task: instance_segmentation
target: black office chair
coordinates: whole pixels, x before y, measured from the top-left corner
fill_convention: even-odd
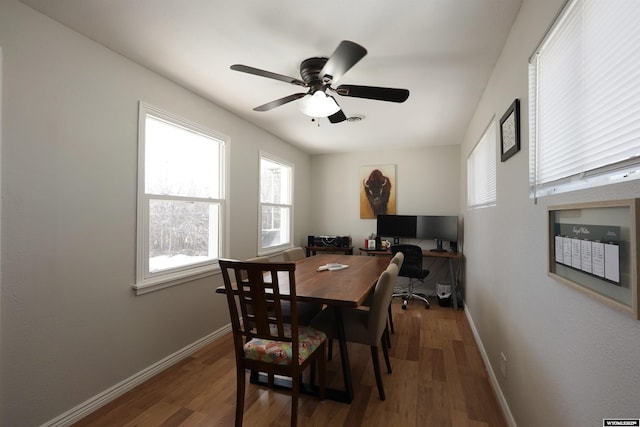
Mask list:
[[[422,248],[416,245],[405,244],[391,245],[391,250],[394,255],[399,252],[402,252],[404,256],[404,261],[399,272],[399,276],[409,278],[409,283],[405,292],[398,293],[394,293],[392,297],[399,297],[403,299],[402,309],[407,309],[407,304],[410,299],[417,299],[425,302],[425,308],[430,308],[430,303],[426,295],[413,292],[413,287],[416,282],[424,283],[424,279],[430,274],[429,270],[423,269],[423,261]]]

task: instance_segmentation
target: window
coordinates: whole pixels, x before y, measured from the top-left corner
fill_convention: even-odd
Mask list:
[[[135,287],[138,294],[180,283],[193,276],[206,274],[214,268],[222,251],[224,239],[225,197],[225,138],[211,131],[141,103],[139,111],[138,218],[138,236],[137,283]]]
[[[494,206],[496,201],[496,153],[497,139],[496,122],[493,118],[489,125],[467,159],[467,176],[468,208],[477,208],[489,206]]]
[[[591,187],[640,177],[640,60],[640,1],[627,1],[573,0],[568,3],[529,62],[530,98],[529,110],[530,128],[530,192],[532,197]]]
[[[292,189],[293,167],[262,153],[260,159],[260,208],[259,253],[273,252],[291,246],[292,224]]]

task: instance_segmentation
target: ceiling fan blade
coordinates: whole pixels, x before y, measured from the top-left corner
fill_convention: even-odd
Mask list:
[[[343,75],[367,54],[367,50],[356,43],[347,40],[343,40],[339,45],[323,67],[319,75],[323,79],[323,83],[330,84],[333,82],[337,82]]]
[[[253,108],[254,111],[258,111],[262,112],[267,111],[298,99],[304,97],[308,93],[296,93],[270,102],[257,107]]]
[[[328,116],[329,121],[332,123],[339,123],[344,121],[348,119],[342,110],[339,110],[339,111],[335,113],[332,115]]]
[[[409,90],[392,88],[367,86],[351,85],[341,85],[335,90],[339,95],[385,101],[401,103],[405,101],[409,96]]]
[[[292,84],[306,87],[307,86],[305,82],[296,78],[291,77],[256,68],[240,64],[235,64],[230,67],[233,71],[238,71],[259,76],[273,79],[278,80]]]

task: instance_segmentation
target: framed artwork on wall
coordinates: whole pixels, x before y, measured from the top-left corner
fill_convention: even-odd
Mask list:
[[[501,162],[504,162],[520,150],[520,118],[519,99],[515,99],[500,120],[500,130]]]
[[[373,166],[361,166],[359,175],[360,189],[359,193],[360,201],[360,218],[365,219],[376,219],[378,214],[396,214],[396,174],[395,165],[375,165]]]

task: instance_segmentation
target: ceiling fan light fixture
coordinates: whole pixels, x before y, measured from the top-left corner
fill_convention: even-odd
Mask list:
[[[313,57],[303,60],[300,65],[300,79],[240,64],[232,65],[230,69],[304,87],[309,89],[307,93],[301,92],[286,96],[256,107],[252,110],[263,112],[298,100],[298,108],[306,115],[312,118],[328,118],[329,122],[333,124],[341,123],[347,120],[353,122],[358,121],[359,117],[347,118],[332,95],[327,94],[328,90],[341,96],[360,98],[400,103],[405,101],[409,95],[409,90],[385,87],[354,85],[341,85],[336,88],[332,87],[348,71],[367,54],[367,50],[358,44],[344,39],[329,58],[323,57]]]
[[[322,90],[317,90],[313,95],[304,97],[299,101],[298,105],[303,114],[312,117],[328,117],[340,111],[340,108],[333,97],[329,96]]]

